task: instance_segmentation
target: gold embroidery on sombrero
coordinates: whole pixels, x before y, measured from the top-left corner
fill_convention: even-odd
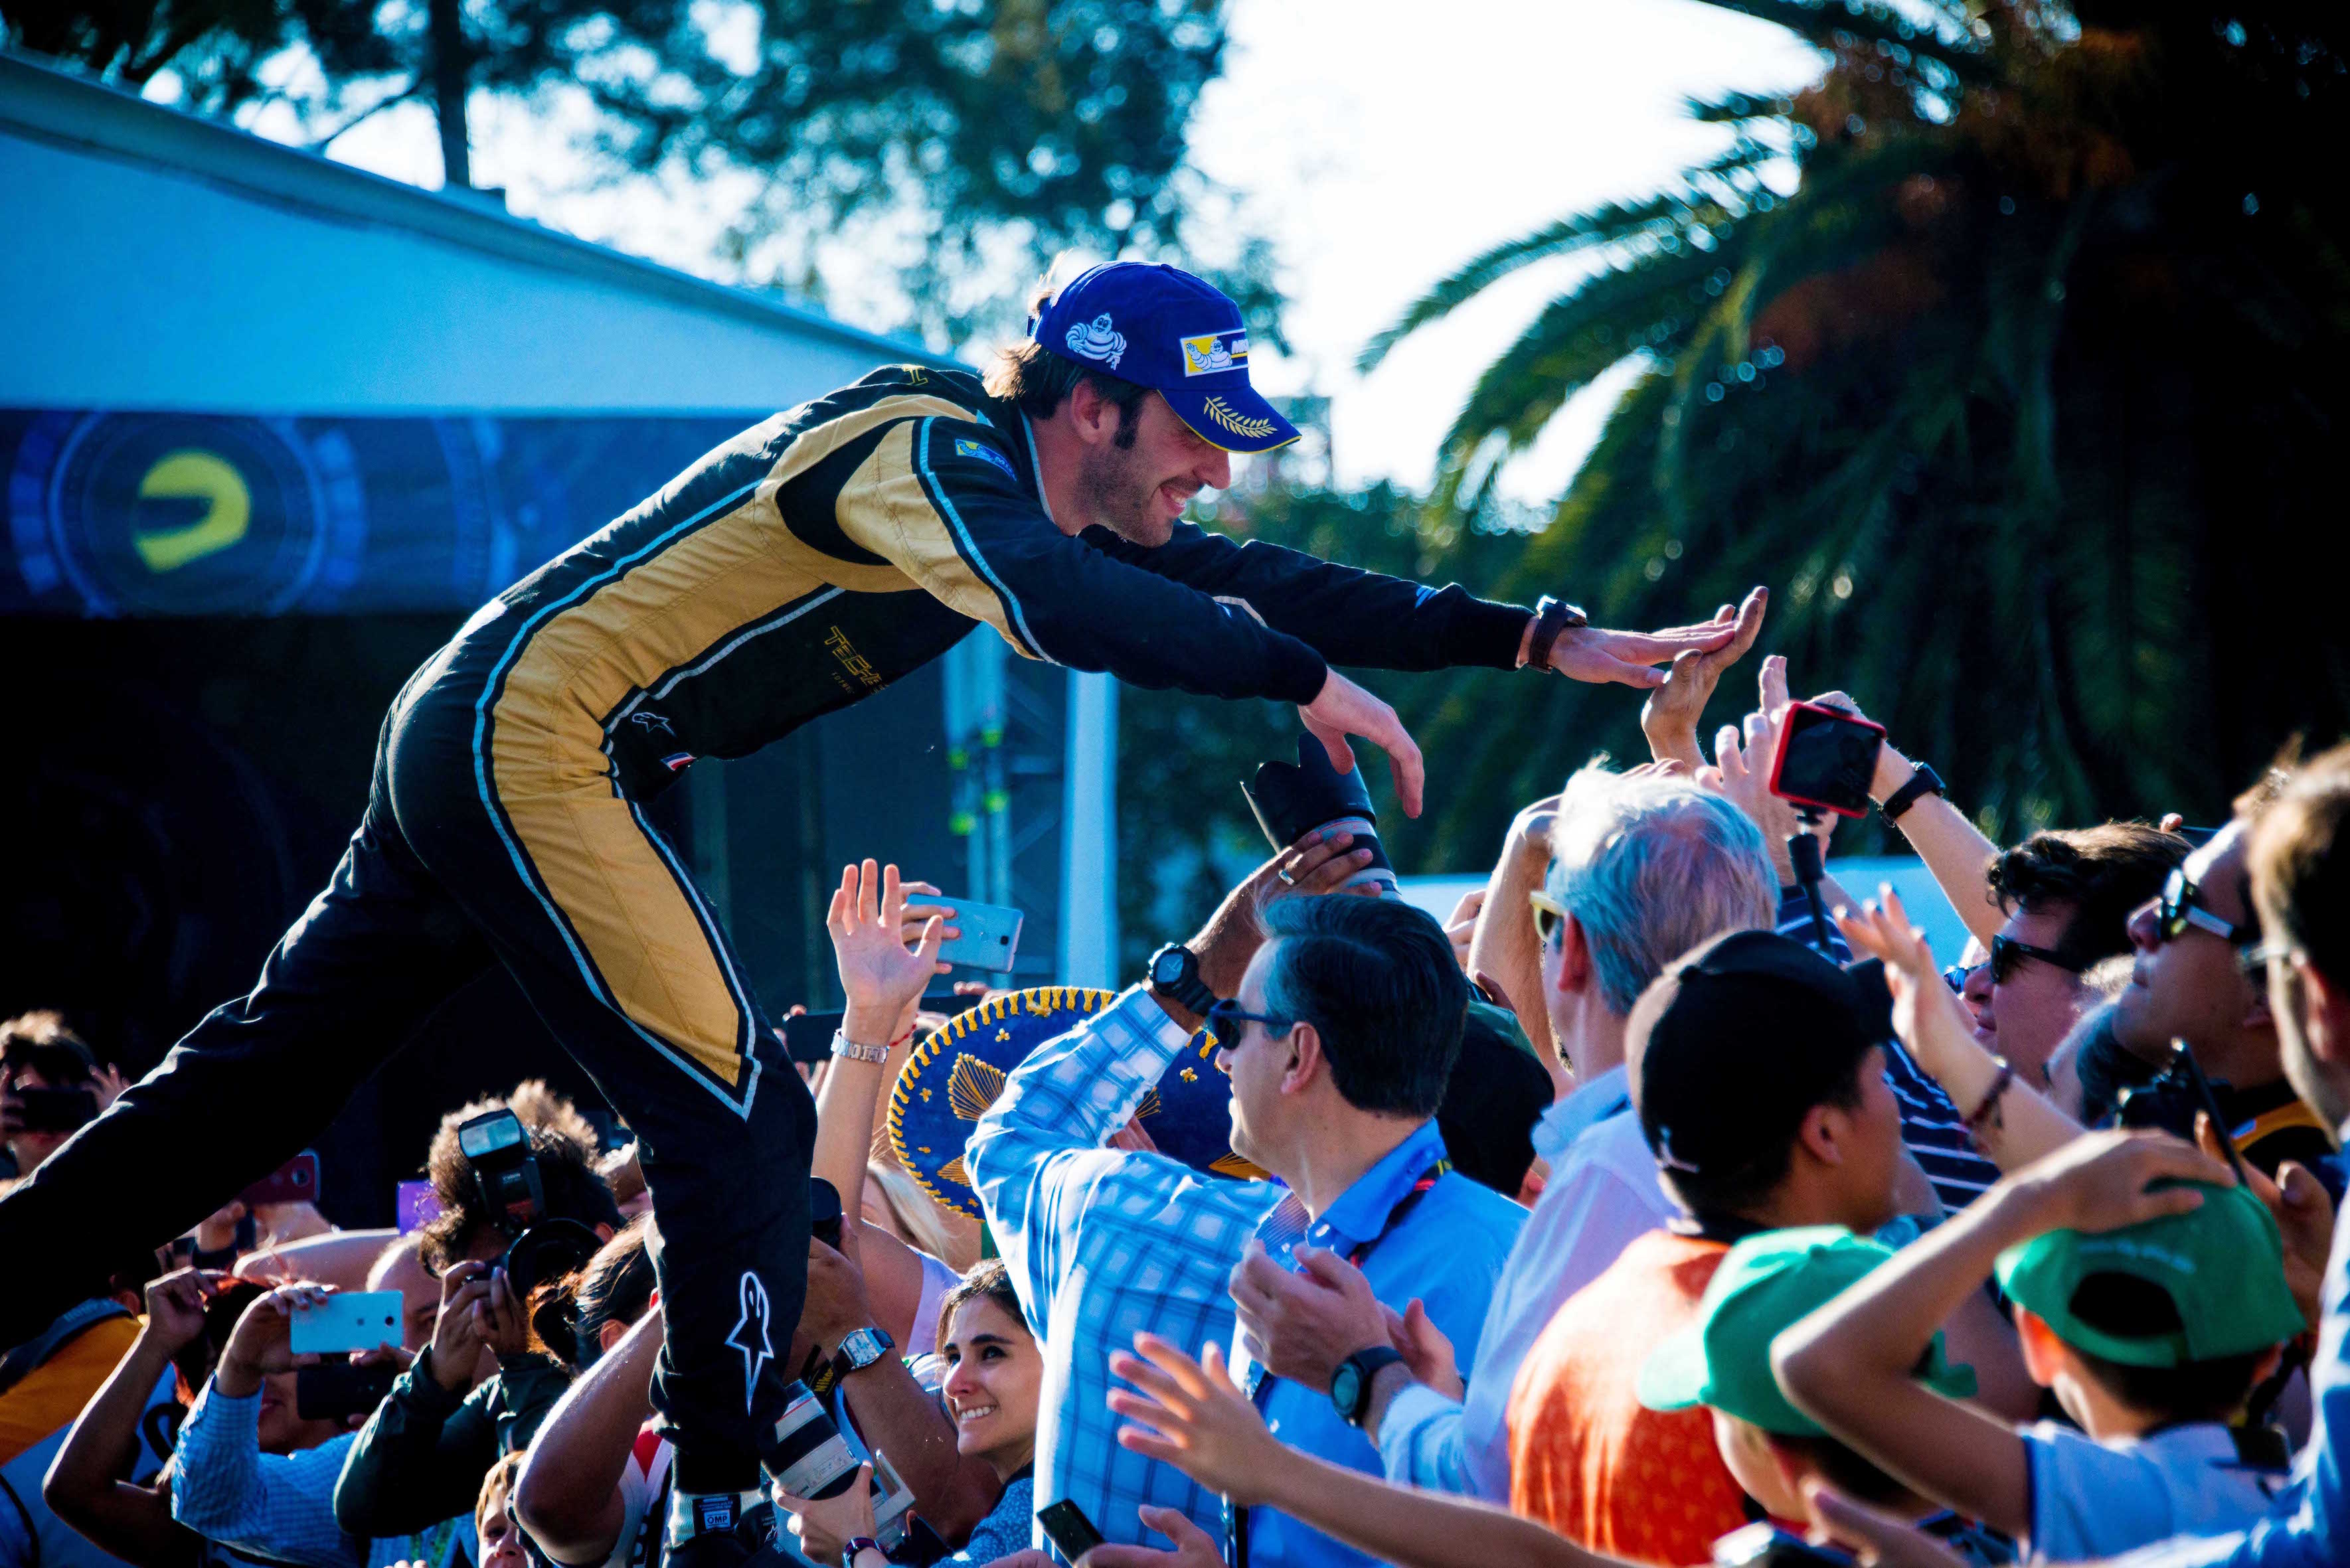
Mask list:
[[[1217,1174],[1241,1179],[1263,1179],[1268,1173],[1243,1157],[1227,1152],[1211,1163],[1210,1169]]]
[[[1163,1104],[1156,1085],[1147,1090],[1134,1115],[1138,1118],[1151,1116],[1160,1114],[1163,1109]]]
[[[1275,427],[1272,421],[1243,416],[1224,403],[1221,397],[1211,397],[1205,400],[1204,410],[1211,421],[1232,432],[1245,438],[1258,439],[1274,434]]]
[[[964,1168],[962,1157],[958,1155],[941,1168],[938,1176],[940,1180],[951,1182],[966,1188],[970,1187],[970,1179]]]
[[[1002,1068],[964,1053],[959,1055],[951,1070],[948,1085],[951,1104],[957,1118],[976,1122],[1002,1093],[1008,1076]]]

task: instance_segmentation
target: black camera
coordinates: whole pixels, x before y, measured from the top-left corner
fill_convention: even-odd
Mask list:
[[[1298,763],[1263,763],[1242,787],[1263,830],[1276,851],[1284,850],[1312,829],[1353,834],[1353,849],[1369,848],[1372,859],[1343,883],[1345,889],[1375,884],[1385,897],[1397,895],[1397,877],[1378,836],[1376,818],[1360,766],[1340,774],[1318,738],[1308,732],[1298,737]]]
[[[467,1161],[484,1214],[509,1241],[500,1263],[518,1301],[525,1301],[536,1287],[559,1279],[583,1266],[602,1244],[595,1231],[579,1221],[546,1216],[543,1180],[526,1133],[515,1113],[503,1107],[469,1119],[457,1129],[460,1150]]]
[[[2208,1114],[2222,1152],[2240,1183],[2245,1179],[2241,1159],[2209,1080],[2202,1072],[2190,1046],[2183,1040],[2174,1039],[2172,1063],[2148,1084],[2124,1089],[2118,1101],[2116,1120],[2124,1127],[2165,1130],[2190,1143],[2197,1141],[2197,1113]]]

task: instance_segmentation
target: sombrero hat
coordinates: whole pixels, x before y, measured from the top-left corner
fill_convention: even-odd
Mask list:
[[[1001,1094],[1010,1075],[1035,1047],[1067,1032],[1117,999],[1112,992],[1052,986],[1015,992],[989,1000],[951,1020],[912,1050],[891,1092],[886,1128],[891,1149],[916,1181],[939,1205],[975,1219],[983,1218],[962,1158],[972,1127]],[[1215,1042],[1204,1030],[1194,1035],[1158,1084],[1146,1093],[1137,1112],[1140,1126],[1162,1153],[1203,1172],[1240,1179],[1262,1179],[1266,1173],[1232,1151],[1229,1141],[1230,1078],[1214,1065]]]

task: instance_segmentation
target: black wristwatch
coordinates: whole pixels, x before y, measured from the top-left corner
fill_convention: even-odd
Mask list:
[[[1913,776],[1880,805],[1879,812],[1885,823],[1893,824],[1925,794],[1947,795],[1945,783],[1928,763],[1913,763]]]
[[[1357,1352],[1339,1364],[1333,1376],[1329,1397],[1342,1419],[1351,1427],[1360,1428],[1367,1416],[1377,1374],[1388,1366],[1404,1361],[1405,1357],[1393,1347],[1381,1345]]]
[[[1146,972],[1151,984],[1174,1002],[1191,1012],[1204,1016],[1218,998],[1201,978],[1198,956],[1180,943],[1170,943],[1158,950],[1151,957]]]
[[[1529,642],[1525,667],[1544,670],[1550,669],[1550,658],[1557,639],[1565,630],[1588,626],[1588,618],[1581,608],[1550,596],[1544,596],[1538,600],[1532,634]]]

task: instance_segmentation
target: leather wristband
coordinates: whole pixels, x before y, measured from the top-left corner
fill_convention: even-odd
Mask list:
[[[1947,786],[1929,763],[1913,763],[1913,776],[1879,806],[1880,816],[1888,824],[1894,824],[1919,799],[1927,794],[1946,795]]]
[[[1582,609],[1551,596],[1544,596],[1538,600],[1533,631],[1529,643],[1525,667],[1548,670],[1555,645],[1565,630],[1588,626],[1588,618]]]

